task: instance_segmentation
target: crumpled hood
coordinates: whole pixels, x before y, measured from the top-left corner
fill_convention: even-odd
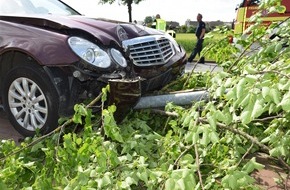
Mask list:
[[[163,33],[159,31],[140,25],[129,23],[110,20],[104,19],[98,19],[90,18],[83,16],[67,16],[45,15],[33,15],[33,17],[27,16],[0,16],[1,21],[2,20],[39,27],[44,28],[49,28],[63,33],[64,31],[71,30],[76,30],[91,34],[97,38],[101,42],[105,45],[110,45],[113,41],[121,46],[121,41],[127,38],[128,39],[155,34],[158,35],[162,35]]]

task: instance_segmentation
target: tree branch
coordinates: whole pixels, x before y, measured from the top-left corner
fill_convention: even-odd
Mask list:
[[[257,139],[246,133],[235,128],[226,126],[226,125],[221,123],[217,123],[218,128],[219,127],[240,135],[249,140],[253,143],[259,146],[261,149],[269,154],[269,153],[271,149],[267,146],[258,141]],[[289,171],[290,171],[290,167],[280,156],[278,159],[281,164]],[[200,121],[207,123],[208,123],[208,121],[202,118],[200,118]]]
[[[249,148],[248,148],[246,152],[242,157],[239,162],[239,164],[238,162],[236,166],[238,167],[245,158],[250,152],[254,145],[254,144],[253,142]]]
[[[194,144],[195,152],[196,160],[197,170],[199,178],[199,179],[201,186],[202,190],[204,190],[204,187],[201,173],[200,168],[199,157],[197,144]]]
[[[177,167],[179,160],[190,150],[196,145],[193,144],[191,145],[184,150],[178,157],[175,161],[174,164],[175,167]]]
[[[71,117],[70,119],[65,122],[65,123],[60,126],[59,126],[52,131],[36,139],[24,147],[23,147],[18,150],[12,152],[0,158],[0,161],[4,161],[7,158],[13,155],[15,155],[19,153],[25,149],[30,147],[36,144],[50,136],[55,133],[61,131],[66,127],[73,123],[73,119]],[[102,95],[102,93],[100,93],[97,97],[86,106],[86,108],[88,108],[95,104],[98,100],[99,101]]]
[[[178,117],[179,116],[178,113],[174,112],[170,112],[156,109],[151,109],[150,111],[153,113],[157,113],[158,114],[167,116]]]

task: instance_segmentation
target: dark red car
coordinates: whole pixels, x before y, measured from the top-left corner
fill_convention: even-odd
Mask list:
[[[176,42],[172,37],[162,32],[136,24],[100,19],[88,18],[82,15],[61,1],[55,0],[0,0],[0,83],[1,101],[8,115],[10,121],[17,131],[26,136],[34,135],[38,128],[43,135],[57,127],[59,117],[71,113],[74,104],[81,101],[81,98],[85,98],[97,96],[103,87],[112,81],[116,91],[111,94],[118,94],[118,90],[135,90],[140,96],[154,90],[159,89],[176,77],[182,72],[186,61],[186,53]]]

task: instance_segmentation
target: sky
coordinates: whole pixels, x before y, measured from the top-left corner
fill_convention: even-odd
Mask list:
[[[222,21],[231,22],[236,16],[235,8],[242,0],[144,0],[137,5],[135,4],[132,5],[132,20],[140,21],[144,21],[146,16],[155,16],[156,14],[160,14],[162,18],[168,21],[177,21],[180,25],[184,25],[186,20],[189,19],[192,21],[196,21],[196,15],[200,12],[203,16],[203,21],[215,21],[219,20]],[[127,6],[117,3],[121,0],[116,0],[112,5],[108,4],[103,5],[99,4],[99,0],[62,0],[66,3],[71,6],[82,14],[91,17],[100,18],[106,18],[121,21],[129,21],[129,18]]]

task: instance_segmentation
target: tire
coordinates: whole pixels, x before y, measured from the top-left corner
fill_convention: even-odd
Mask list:
[[[39,129],[40,134],[45,134],[51,131],[57,127],[58,123],[58,114],[59,106],[58,96],[57,92],[50,79],[42,68],[37,65],[31,64],[24,64],[26,65],[16,67],[9,71],[4,80],[3,91],[4,107],[10,121],[13,126],[21,135],[26,136],[34,136]]]

